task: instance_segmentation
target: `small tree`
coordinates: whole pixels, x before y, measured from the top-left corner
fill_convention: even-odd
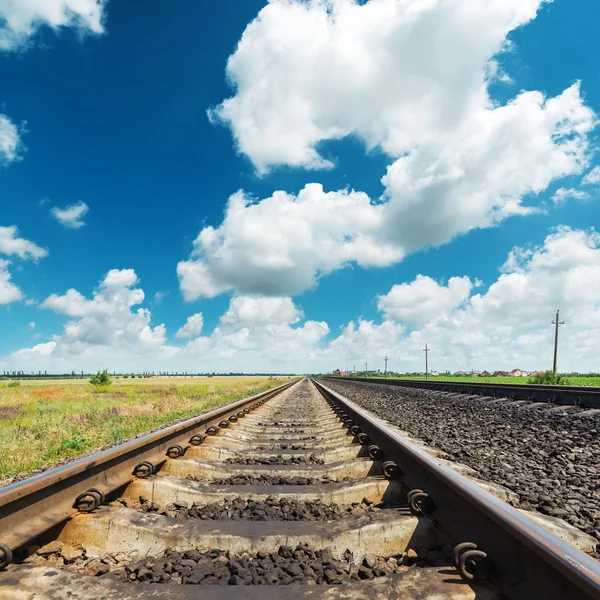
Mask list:
[[[90,384],[99,387],[103,386],[107,386],[111,384],[111,380],[110,376],[106,370],[102,371],[98,371],[97,374],[93,375],[90,380]]]
[[[540,372],[529,378],[528,383],[532,384],[545,385],[569,385],[570,381],[562,375],[557,374],[550,370],[543,371],[545,372]]]

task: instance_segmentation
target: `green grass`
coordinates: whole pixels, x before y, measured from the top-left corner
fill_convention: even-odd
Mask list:
[[[42,381],[21,382],[18,386],[5,383],[0,385],[0,480],[53,463],[62,458],[75,456],[108,443],[116,442],[182,418],[186,418],[236,400],[279,385],[290,378],[244,377],[204,377],[177,379],[168,378],[116,380],[105,389],[98,390],[82,380]]]
[[[508,376],[504,377],[500,376],[499,377],[451,376],[430,376],[429,381],[434,382],[436,381],[441,382],[446,381],[450,382],[481,383],[502,383],[522,385],[528,383],[530,377],[514,377]],[[567,375],[569,381],[569,385],[578,386],[600,386],[600,377],[571,376]],[[406,375],[387,379],[421,380],[425,380],[424,376]],[[374,379],[382,379],[382,377],[378,377]]]

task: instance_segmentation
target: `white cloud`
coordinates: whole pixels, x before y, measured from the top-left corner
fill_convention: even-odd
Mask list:
[[[238,296],[232,298],[227,312],[221,317],[220,322],[223,327],[230,329],[238,329],[242,327],[263,327],[272,325],[293,324],[299,322],[304,315],[302,311],[297,308],[289,297],[260,297]]]
[[[176,333],[176,337],[181,338],[194,338],[200,335],[204,322],[202,313],[197,313],[187,318],[186,324],[181,327]]]
[[[150,310],[132,308],[144,301],[144,291],[134,288],[138,280],[132,270],[112,270],[88,299],[74,288],[61,295],[52,294],[40,307],[73,317],[64,326],[62,334],[53,336],[50,343],[22,349],[10,354],[0,365],[18,368],[43,368],[52,371],[107,368],[111,370],[225,370],[245,371],[268,370],[295,370],[299,360],[317,360],[323,338],[330,332],[326,323],[313,321],[300,322],[303,318],[302,312],[289,298],[247,297],[239,296],[232,298],[228,309],[210,336],[200,336],[203,318],[200,313],[190,317],[175,337],[193,337],[186,345],[177,347],[167,344],[165,325],[152,326]]]
[[[600,183],[600,166],[595,166],[592,170],[588,172],[582,180],[582,184],[587,185]]]
[[[79,229],[85,225],[83,218],[90,210],[88,206],[83,202],[78,202],[62,209],[57,207],[53,207],[49,210],[51,214],[62,226],[73,229]]]
[[[373,0],[361,3],[351,0],[272,0],[246,29],[226,69],[236,94],[209,112],[211,119],[229,125],[241,152],[249,157],[260,174],[279,164],[309,168],[331,166],[326,156],[319,154],[319,143],[353,135],[390,156],[390,164],[382,180],[386,191],[381,199],[372,201],[361,192],[324,192],[318,184],[308,184],[296,197],[280,191],[261,201],[251,200],[241,191],[230,198],[222,225],[201,230],[190,259],[177,265],[184,298],[212,297],[225,291],[273,295],[294,295],[314,286],[319,276],[353,264],[367,267],[391,265],[419,248],[441,245],[473,229],[494,226],[510,216],[536,213],[535,197],[557,179],[583,172],[590,158],[588,135],[597,125],[596,115],[584,104],[578,81],[556,97],[547,98],[539,91],[524,91],[502,106],[488,94],[489,81],[503,77],[498,55],[508,47],[508,33],[532,20],[545,0],[482,0]]]
[[[9,261],[0,259],[0,305],[10,304],[11,303],[22,300],[24,296],[20,289],[11,281],[11,276],[8,270]]]
[[[388,293],[378,297],[378,308],[387,319],[414,324],[422,325],[461,306],[470,296],[473,284],[468,277],[452,277],[445,286],[426,276],[420,275],[411,283],[405,283],[394,285]]]
[[[160,348],[166,342],[166,328],[162,324],[155,327],[150,327],[151,315],[147,309],[140,308],[135,311],[131,307],[141,304],[145,298],[143,290],[133,287],[138,281],[135,273],[132,269],[110,270],[93,294],[92,298],[88,299],[75,289],[70,289],[63,295],[51,294],[41,305],[41,309],[47,309],[78,319],[66,322],[62,336],[54,337],[57,344],[55,351],[73,358],[79,354],[94,354],[97,347],[120,349],[126,348],[134,352],[143,353]]]
[[[566,188],[560,187],[555,193],[552,197],[552,201],[557,204],[565,202],[569,199],[582,200],[586,200],[590,198],[590,195],[586,192],[572,188]]]
[[[19,130],[15,124],[4,114],[0,114],[0,165],[9,163],[20,159],[20,151],[22,147]]]
[[[47,250],[38,246],[34,243],[26,239],[18,237],[18,231],[17,226],[14,225],[5,227],[0,225],[0,253],[8,255],[15,255],[22,259],[38,259],[47,256],[48,252]]]
[[[342,333],[329,344],[327,354],[335,361],[359,361],[358,370],[362,370],[364,362],[370,363],[369,370],[379,368],[375,363],[376,359],[380,359],[398,349],[399,342],[403,336],[405,330],[401,324],[386,320],[380,324],[360,318],[356,323],[352,321],[342,329]],[[339,364],[342,369],[350,365]]]
[[[559,227],[549,235],[540,247],[513,248],[502,268],[503,272],[485,293],[475,293],[453,308],[430,313],[429,319],[424,318],[418,327],[405,336],[402,331],[395,334],[390,327],[398,321],[411,320],[412,314],[389,315],[380,325],[360,320],[357,328],[352,322],[338,339],[331,342],[330,348],[335,348],[340,360],[367,357],[392,356],[391,369],[424,370],[423,346],[427,342],[430,348],[430,366],[437,370],[502,369],[522,368],[541,369],[552,367],[553,331],[551,323],[557,309],[561,308],[561,319],[567,322],[561,331],[559,369],[582,371],[597,370],[596,356],[590,349],[600,345],[600,234],[594,231],[573,230],[567,227]],[[396,286],[404,290],[407,298],[422,286],[418,277],[413,283]],[[347,339],[359,340],[358,344],[348,343]],[[389,333],[383,336],[379,333],[383,328]],[[429,300],[434,297],[432,293],[426,294]]]
[[[322,141],[357,135],[371,148],[380,147],[391,156],[398,157],[421,146],[439,147],[453,139],[473,117],[493,107],[486,90],[489,75],[498,72],[498,62],[490,71],[490,60],[506,47],[508,33],[533,19],[544,0],[517,0],[473,2],[469,0],[374,0],[359,3],[352,0],[272,0],[247,27],[227,65],[227,76],[236,94],[208,113],[214,119],[230,125],[241,152],[252,160],[261,173],[278,163],[311,168],[329,166],[329,162],[315,147]]]
[[[178,272],[181,288],[186,300],[213,296],[232,288],[242,293],[274,295],[297,294],[314,285],[317,277],[354,262],[364,267],[389,265],[402,258],[402,250],[383,240],[376,239],[383,226],[384,213],[382,206],[373,205],[365,194],[345,191],[325,193],[319,184],[309,184],[296,196],[280,192],[265,200],[255,202],[241,191],[229,198],[224,221],[219,228],[205,227],[195,241],[191,260],[178,263]]]
[[[445,285],[421,275],[411,282],[399,283],[377,298],[382,320],[355,318],[327,341],[329,327],[325,322],[306,319],[301,309],[289,297],[234,296],[213,332],[203,336],[199,330],[184,346],[169,346],[164,325],[152,326],[150,311],[134,307],[144,301],[144,291],[135,287],[138,279],[132,270],[110,271],[90,299],[73,289],[62,295],[51,295],[41,306],[71,317],[61,335],[53,336],[49,343],[18,351],[0,361],[0,368],[62,370],[107,368],[111,370],[278,371],[314,372],[369,364],[369,368],[383,368],[383,357],[388,356],[390,370],[424,370],[424,343],[430,345],[430,367],[440,370],[546,368],[552,365],[553,329],[550,323],[559,307],[566,324],[561,330],[559,365],[560,370],[597,370],[596,350],[600,345],[600,234],[592,230],[584,231],[561,227],[552,231],[540,246],[512,248],[497,279],[484,291],[478,289],[480,282],[464,276],[451,278]]]
[[[88,33],[99,34],[104,33],[103,20],[103,10],[106,0],[0,0],[0,50],[13,50],[22,46],[42,26],[47,26],[57,30],[62,27],[72,27],[81,35]]]
[[[29,348],[19,350],[14,353],[14,357],[17,358],[31,360],[38,360],[42,357],[46,357],[52,355],[57,345],[55,341],[51,341],[46,343],[42,343]]]
[[[29,329],[35,329],[36,325],[36,323],[32,321],[28,325]]]
[[[36,260],[46,256],[48,252],[34,243],[24,238],[19,237],[19,232],[16,225],[5,227],[0,225],[0,254],[11,256],[16,256],[22,259],[31,259]],[[11,275],[7,269],[11,262],[0,258],[0,304],[7,304],[25,299],[23,292],[11,281]]]

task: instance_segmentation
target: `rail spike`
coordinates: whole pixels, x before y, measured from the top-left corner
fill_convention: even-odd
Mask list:
[[[427,493],[420,489],[412,489],[407,495],[408,504],[414,513],[429,514],[434,508],[434,503]]]
[[[169,458],[174,459],[181,457],[185,452],[182,446],[178,445],[175,445],[171,446],[167,449],[166,454]]]
[[[379,446],[373,444],[369,446],[367,450],[369,457],[373,460],[381,460],[383,457],[383,452],[380,448]]]
[[[133,471],[133,475],[139,478],[145,478],[155,473],[155,466],[151,463],[147,461],[143,461],[136,466]]]
[[[467,581],[481,581],[486,580],[493,569],[493,563],[486,553],[478,549],[476,544],[470,542],[466,542],[457,545],[454,549],[454,564],[462,578]]]
[[[365,432],[362,432],[358,434],[357,438],[358,440],[361,445],[369,445],[371,441],[369,437]]]
[[[11,549],[7,545],[0,543],[0,570],[4,569],[12,562],[13,558],[13,554]]]
[[[77,496],[73,505],[74,508],[81,512],[92,512],[102,504],[104,503],[106,499],[104,493],[100,490],[96,488],[91,488]]]

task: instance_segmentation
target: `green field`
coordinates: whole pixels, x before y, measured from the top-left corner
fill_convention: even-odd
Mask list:
[[[291,378],[254,377],[193,377],[179,378],[157,377],[149,379],[117,379],[105,390],[96,390],[85,380],[22,381],[0,383],[0,480],[53,463],[64,457],[75,456],[108,443],[116,442],[182,418],[188,417],[276,386]]]
[[[498,383],[523,385],[529,383],[529,377],[512,377],[508,376],[504,377],[500,376],[496,377],[491,376],[487,377],[465,376],[430,376],[429,381],[433,382],[437,381],[441,382],[446,381],[450,382],[481,383]],[[573,376],[565,375],[569,381],[568,385],[579,386],[600,386],[600,377]],[[388,379],[419,380],[425,381],[425,376],[409,375],[398,377],[388,377]],[[376,379],[381,379],[384,377],[376,377]]]

